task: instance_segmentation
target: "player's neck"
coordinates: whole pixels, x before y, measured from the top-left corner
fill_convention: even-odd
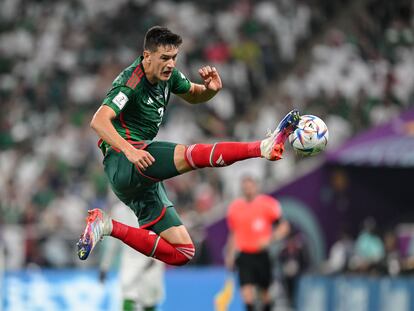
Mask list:
[[[152,68],[150,64],[149,64],[144,61],[143,60],[142,64],[144,71],[146,79],[153,85],[157,84],[159,81],[160,80],[156,77],[154,69]]]
[[[257,195],[245,195],[245,197],[244,197],[247,202],[251,202],[255,199]]]

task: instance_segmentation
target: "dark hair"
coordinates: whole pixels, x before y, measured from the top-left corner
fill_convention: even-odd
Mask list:
[[[258,184],[258,183],[257,179],[253,176],[249,174],[246,174],[241,177],[241,181],[244,182],[248,181],[253,182],[253,183]]]
[[[156,51],[159,46],[171,45],[175,47],[179,47],[182,42],[182,37],[170,31],[167,27],[155,26],[150,28],[147,32],[145,36],[144,43],[144,50],[148,50],[152,52]]]

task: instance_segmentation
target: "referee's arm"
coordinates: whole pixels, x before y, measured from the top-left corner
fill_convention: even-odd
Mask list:
[[[278,241],[283,239],[287,237],[290,232],[291,228],[290,224],[287,220],[283,219],[280,219],[275,222],[274,229],[272,235],[272,241]]]

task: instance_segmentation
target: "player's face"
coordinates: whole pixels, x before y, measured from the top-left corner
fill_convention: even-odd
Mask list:
[[[241,186],[243,194],[247,199],[251,199],[253,198],[257,195],[258,189],[257,184],[253,179],[249,178],[244,178]]]
[[[178,48],[171,45],[164,46],[159,46],[156,52],[150,52],[150,58],[152,70],[155,79],[161,81],[167,81],[171,76],[172,72],[176,65],[176,61],[178,52]]]

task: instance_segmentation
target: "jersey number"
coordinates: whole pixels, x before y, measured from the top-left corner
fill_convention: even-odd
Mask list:
[[[161,123],[163,118],[164,112],[164,108],[162,107],[158,109],[158,112],[160,116],[160,122],[156,125],[159,126],[160,126]]]

